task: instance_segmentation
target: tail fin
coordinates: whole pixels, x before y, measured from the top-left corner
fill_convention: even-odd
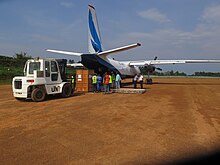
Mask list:
[[[89,53],[97,53],[102,52],[102,47],[100,33],[99,29],[98,22],[95,9],[93,6],[89,5],[88,6],[89,11],[88,20],[88,45]]]

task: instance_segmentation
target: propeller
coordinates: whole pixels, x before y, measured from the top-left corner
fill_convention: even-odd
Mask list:
[[[160,71],[162,71],[162,69],[160,68],[156,68],[156,67],[154,68]]]
[[[155,69],[160,70],[158,71],[162,71],[162,69],[160,68],[155,67]],[[158,60],[156,59],[159,57],[155,56],[154,60]]]

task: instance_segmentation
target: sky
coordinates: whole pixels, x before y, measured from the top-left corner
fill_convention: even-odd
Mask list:
[[[79,57],[74,57],[46,52],[46,48],[70,51],[88,53],[87,42],[88,24],[88,4],[93,5],[96,9],[100,29],[103,48],[106,50],[139,42],[143,46],[112,55],[117,60],[148,60],[152,59],[156,56],[160,59],[220,59],[220,0],[124,0],[116,0],[29,0],[0,0],[0,55],[14,56],[16,53],[25,52],[33,57],[44,57],[73,59],[79,61]],[[178,65],[160,66],[164,71],[171,70],[189,73],[200,71],[213,72],[220,72],[220,64],[187,64],[183,65]]]

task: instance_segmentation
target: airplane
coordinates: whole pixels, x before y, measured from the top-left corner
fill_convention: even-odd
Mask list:
[[[103,73],[107,71],[112,71],[116,73],[117,71],[121,76],[123,78],[132,77],[136,74],[140,73],[139,67],[142,66],[147,69],[148,73],[147,83],[152,85],[152,80],[150,77],[150,73],[154,72],[156,69],[161,71],[162,69],[155,66],[155,65],[174,64],[200,63],[220,63],[220,60],[158,60],[156,56],[155,59],[151,60],[126,61],[118,61],[111,57],[109,55],[141,46],[141,44],[139,43],[132,44],[104,51],[102,45],[99,27],[95,9],[92,5],[88,5],[88,47],[89,53],[81,53],[66,51],[51,49],[47,49],[46,51],[54,53],[58,53],[67,55],[80,56],[81,58],[81,64],[70,64],[70,66],[84,66],[89,69],[93,69],[97,73]]]

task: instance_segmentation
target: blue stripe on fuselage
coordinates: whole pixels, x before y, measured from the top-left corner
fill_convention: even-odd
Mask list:
[[[86,68],[91,69],[98,70],[99,68],[103,68],[103,67],[107,69],[110,69],[111,71],[118,72],[118,70],[112,65],[103,59],[99,57],[95,54],[84,54],[81,56],[82,60],[81,62]]]

